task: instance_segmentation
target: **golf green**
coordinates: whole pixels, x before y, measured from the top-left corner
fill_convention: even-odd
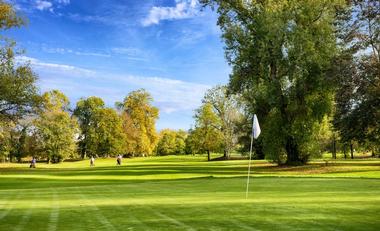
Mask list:
[[[277,167],[264,161],[254,161],[253,166],[248,199],[245,198],[247,161],[206,162],[204,157],[171,156],[169,157],[139,158],[124,160],[122,166],[116,166],[115,159],[97,159],[94,167],[89,167],[89,161],[72,162],[55,165],[37,164],[37,169],[29,169],[27,164],[0,164],[0,230],[185,230],[380,230],[380,223],[378,216],[380,212],[380,160],[360,161],[338,161],[329,163],[326,167],[324,162],[314,162],[307,166],[295,167]]]

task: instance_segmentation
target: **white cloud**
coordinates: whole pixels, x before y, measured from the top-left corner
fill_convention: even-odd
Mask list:
[[[64,72],[68,74],[76,74],[91,75],[95,74],[95,72],[91,70],[86,69],[73,66],[69,65],[44,62],[43,62],[37,59],[25,56],[17,56],[16,59],[16,64],[29,63],[34,69],[38,70],[51,71],[57,71]]]
[[[55,1],[59,4],[66,5],[70,4],[70,0],[57,0]]]
[[[152,95],[155,101],[161,112],[169,114],[175,112],[180,111],[193,110],[200,106],[202,99],[206,91],[210,86],[202,84],[188,82],[166,78],[158,77],[125,76],[114,76],[113,80],[114,79],[118,79],[116,81],[124,82],[125,84],[134,86],[137,88],[143,88],[149,91]]]
[[[70,4],[70,0],[53,0],[55,1],[49,0],[35,0],[34,4],[34,8],[35,8],[41,11],[48,10],[51,12],[54,12],[54,8],[58,8],[62,6],[64,6]]]
[[[95,71],[70,65],[53,63],[47,62],[43,62],[37,59],[25,56],[19,56],[15,59],[18,64],[28,62],[40,76],[41,82],[44,90],[59,89],[65,91],[66,94],[71,95],[76,99],[93,95],[96,95],[105,99],[108,104],[112,105],[116,101],[121,101],[130,91],[143,88],[152,94],[154,100],[154,104],[159,107],[161,113],[169,114],[184,111],[191,111],[199,107],[204,94],[210,87],[207,85],[160,77],[150,77],[126,75],[112,75],[103,73],[99,73]]]
[[[35,3],[35,8],[42,11],[45,10],[51,10],[53,6],[53,4],[51,2],[47,1],[40,0],[36,0]]]
[[[43,46],[42,49],[44,52],[58,54],[71,54],[83,56],[87,56],[104,57],[108,58],[112,56],[111,55],[107,53],[89,52],[80,51],[76,51],[71,49],[61,48],[55,48],[47,47]]]
[[[77,22],[97,22],[107,24],[109,23],[109,20],[103,16],[95,15],[83,15],[74,13],[70,13],[66,16],[68,16],[68,18]]]
[[[96,95],[103,98],[110,106],[116,101],[121,101],[130,91],[143,88],[152,94],[154,100],[154,104],[159,107],[161,113],[169,114],[177,112],[191,111],[199,107],[205,92],[211,87],[205,84],[193,83],[180,80],[158,77],[152,77],[127,75],[118,75],[106,73],[101,73],[96,71],[65,64],[59,64],[47,62],[43,62],[35,58],[24,56],[18,56],[15,62],[19,64],[28,62],[39,75],[44,90],[59,89],[64,90],[66,94],[70,95],[76,99],[93,95]]]
[[[129,47],[115,47],[111,49],[111,52],[117,55],[120,55],[130,60],[139,61],[148,61],[150,56],[150,55],[147,51],[143,51],[137,48]]]
[[[76,51],[72,53],[76,54],[74,55],[89,56],[104,57],[108,58],[112,56],[111,55],[102,53],[88,52],[82,52]]]
[[[181,19],[190,18],[196,15],[199,11],[197,8],[198,2],[197,4],[197,0],[176,0],[176,5],[173,7],[156,7],[156,6],[151,8],[147,17],[143,19],[141,23],[142,23],[143,26],[148,26],[152,25],[159,24],[160,21],[164,20],[168,20]]]
[[[124,47],[116,47],[111,49],[112,51],[113,52],[118,54],[122,54],[134,56],[140,54],[141,52],[140,50],[136,48]]]

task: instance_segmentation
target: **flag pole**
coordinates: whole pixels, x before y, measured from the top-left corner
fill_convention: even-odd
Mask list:
[[[246,193],[246,199],[248,199],[249,187],[250,174],[251,164],[251,160],[253,144],[254,134],[254,118],[252,121],[252,126],[251,139],[250,148],[249,157],[248,172],[247,176]]]

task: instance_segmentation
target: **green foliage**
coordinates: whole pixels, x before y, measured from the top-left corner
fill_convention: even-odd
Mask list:
[[[96,155],[96,153],[88,153],[89,149],[96,150],[96,148],[91,148],[89,147],[91,144],[96,145],[98,140],[93,140],[91,139],[96,138],[96,134],[90,134],[91,131],[95,131],[96,127],[95,118],[96,110],[103,109],[105,105],[103,99],[93,96],[86,99],[83,98],[78,101],[75,109],[73,114],[78,120],[80,126],[81,132],[79,139],[79,147],[82,159],[88,154]]]
[[[380,65],[380,2],[373,0],[367,0],[363,1],[351,1],[350,8],[341,10],[337,22],[339,30],[340,45],[341,51],[337,56],[334,65],[333,73],[338,85],[336,93],[336,113],[334,117],[334,126],[339,132],[343,142],[348,143],[355,141],[371,147],[374,152],[380,149],[380,106]]]
[[[40,111],[39,116],[34,123],[41,142],[42,155],[45,156],[54,163],[59,162],[69,157],[73,157],[76,151],[75,136],[78,132],[77,127],[77,122],[73,117],[72,119],[66,110],[69,104],[67,97],[62,93],[56,90],[52,90],[54,91],[43,93],[43,106]]]
[[[89,127],[88,136],[89,143],[87,147],[90,154],[104,156],[114,156],[125,153],[125,146],[126,138],[124,133],[122,124],[122,120],[113,108],[100,108],[95,110],[92,116],[91,121],[91,126]]]
[[[11,132],[14,125],[15,124],[11,123],[7,122],[7,123],[0,121],[0,157],[4,157],[9,156],[12,150],[11,136]]]
[[[211,103],[205,103],[196,111],[195,118],[196,122],[194,131],[191,131],[190,136],[192,141],[191,145],[193,146],[193,150],[197,150],[203,152],[208,152],[208,158],[210,161],[210,152],[217,151],[221,150],[223,143],[223,135],[220,131],[221,122],[217,115],[214,112]]]
[[[234,92],[240,93],[246,100],[249,114],[257,114],[261,118],[263,146],[266,156],[275,161],[284,161],[288,164],[294,164],[305,163],[313,153],[312,149],[309,145],[317,131],[317,124],[322,121],[324,115],[330,112],[331,108],[333,86],[328,79],[328,73],[332,59],[336,51],[336,40],[334,32],[334,20],[336,8],[344,3],[339,0],[329,1],[325,0],[311,1],[289,1],[285,0],[275,1],[240,1],[204,0],[203,3],[207,5],[216,6],[219,15],[218,24],[221,28],[226,45],[226,56],[233,69],[230,81],[230,89]]]
[[[15,66],[15,53],[14,49],[15,43],[12,41],[0,35],[0,45],[1,43],[0,52],[0,121],[11,120],[16,121],[27,114],[31,113],[33,108],[38,104],[39,100],[37,87],[35,85],[37,77],[31,69],[29,65],[19,63]],[[0,0],[0,30],[8,29],[21,26],[23,24],[23,20],[17,15],[12,6]]]
[[[143,89],[133,91],[124,99],[123,103],[119,103],[119,106],[122,110],[123,125],[127,140],[127,153],[134,155],[152,155],[158,140],[157,131],[156,133],[155,123],[158,118],[159,114],[158,108],[152,106],[153,99],[149,93]]]
[[[160,132],[159,136],[159,140],[157,144],[156,150],[158,155],[166,155],[183,154],[185,153],[187,133],[185,131],[181,130],[176,131],[174,130],[169,129],[165,129]]]
[[[208,90],[203,99],[203,103],[207,103],[211,105],[213,112],[218,118],[218,123],[220,124],[215,124],[215,126],[220,132],[222,136],[222,143],[225,158],[228,159],[231,151],[236,147],[238,140],[239,133],[237,125],[242,119],[241,109],[238,104],[238,96],[234,95],[228,95],[227,91],[227,87],[223,86],[217,86],[209,90]]]

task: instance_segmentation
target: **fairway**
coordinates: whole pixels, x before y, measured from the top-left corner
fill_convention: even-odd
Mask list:
[[[124,160],[123,166],[115,166],[115,159],[97,159],[95,167],[90,169],[88,160],[54,165],[38,164],[36,169],[29,169],[26,164],[0,164],[0,230],[379,230],[380,224],[378,217],[380,210],[380,161],[375,160],[335,161],[324,167],[324,162],[313,162],[309,165],[301,167],[277,167],[264,161],[254,161],[249,198],[245,200],[245,189],[247,161],[205,162],[205,157],[170,157],[137,158]]]

